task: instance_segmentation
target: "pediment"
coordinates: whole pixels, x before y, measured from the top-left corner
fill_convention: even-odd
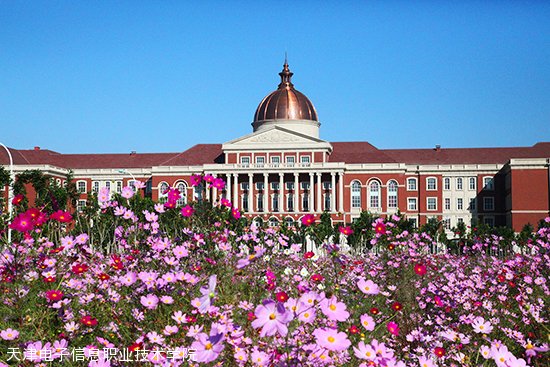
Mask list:
[[[254,145],[267,145],[280,144],[301,145],[305,144],[310,145],[327,144],[328,142],[319,139],[276,126],[266,130],[256,132],[233,140],[224,144],[224,148]]]

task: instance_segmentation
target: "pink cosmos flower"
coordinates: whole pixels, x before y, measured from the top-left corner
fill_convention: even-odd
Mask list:
[[[190,178],[190,182],[191,186],[195,187],[196,186],[200,185],[200,184],[202,180],[202,176],[200,175],[192,175]]]
[[[241,212],[236,208],[232,208],[232,214],[233,218],[238,220],[239,219],[241,218]]]
[[[227,199],[225,198],[221,198],[220,202],[222,206],[229,208],[233,207],[232,206],[232,203]]]
[[[422,367],[436,367],[433,362],[429,358],[424,356],[420,356],[419,359],[419,366]]]
[[[357,358],[362,359],[373,361],[376,359],[376,352],[372,347],[371,345],[367,345],[362,341],[360,341],[357,347],[353,347],[354,353]]]
[[[217,189],[219,190],[223,190],[225,187],[225,183],[223,179],[219,178],[215,178],[212,183],[212,186]]]
[[[349,318],[350,314],[346,309],[346,304],[337,300],[336,296],[332,296],[330,299],[326,299],[322,300],[320,304],[321,310],[327,317],[329,320],[338,321],[345,321]]]
[[[193,214],[195,210],[189,205],[187,205],[181,209],[181,212],[182,216],[187,217],[191,217]]]
[[[375,295],[379,293],[379,288],[377,284],[376,284],[371,280],[360,279],[357,284],[357,285],[362,292],[368,295]]]
[[[379,218],[373,224],[374,229],[377,234],[385,234],[386,232],[386,225],[383,221],[383,219]]]
[[[217,275],[215,274],[210,276],[209,281],[208,287],[201,287],[200,291],[203,296],[199,298],[200,304],[198,308],[201,314],[206,313],[210,307],[212,299],[217,295],[215,289],[217,282]]]
[[[191,348],[195,350],[195,361],[199,362],[208,363],[216,360],[219,355],[224,349],[223,339],[224,339],[223,333],[219,332],[216,327],[212,327],[210,335],[204,333],[200,333],[195,336],[196,340],[192,343]]]
[[[19,332],[16,330],[9,328],[6,329],[1,331],[0,332],[0,336],[3,340],[7,340],[8,341],[13,340],[19,337]]]
[[[346,226],[348,227],[340,227],[339,229],[340,233],[344,234],[344,235],[348,236],[354,233],[350,226]]]
[[[360,318],[361,323],[363,326],[367,331],[373,331],[375,327],[376,324],[373,318],[367,314],[363,314]]]
[[[134,191],[132,187],[126,186],[122,188],[121,195],[124,198],[129,199],[134,196]]]
[[[315,221],[316,220],[315,215],[311,214],[305,214],[301,219],[301,221],[302,225],[307,227],[313,224]]]
[[[312,334],[316,337],[316,341],[319,346],[331,351],[342,351],[347,349],[351,344],[347,337],[347,334],[343,332],[338,332],[338,329],[326,328],[319,328],[314,330]]]
[[[474,332],[484,334],[490,334],[493,329],[492,324],[491,326],[490,322],[484,320],[483,317],[477,317],[472,324],[472,326],[474,330]]]
[[[257,328],[262,328],[260,335],[262,337],[275,335],[277,333],[284,337],[287,334],[288,330],[286,325],[291,321],[293,317],[291,313],[286,310],[283,304],[277,303],[272,300],[265,300],[263,304],[256,307],[254,314],[256,318],[252,323],[252,327]]]
[[[152,309],[156,309],[159,302],[159,298],[155,295],[153,294],[149,294],[145,296],[141,296],[140,303],[145,307],[152,310]]]

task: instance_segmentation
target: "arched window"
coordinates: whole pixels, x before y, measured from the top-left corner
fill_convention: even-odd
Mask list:
[[[180,193],[180,197],[177,202],[178,207],[179,206],[182,206],[187,204],[187,187],[186,183],[182,182],[180,182],[176,184],[176,187]]]
[[[391,179],[388,183],[387,190],[387,204],[388,208],[393,208],[393,209],[397,208],[398,204],[398,185],[396,181],[392,180]]]
[[[269,220],[269,227],[277,227],[279,226],[279,222],[277,218],[273,217],[272,216]]]
[[[369,208],[380,208],[380,185],[378,181],[372,181],[369,185]]]
[[[168,197],[167,193],[169,189],[169,185],[165,182],[162,182],[159,184],[158,191],[159,202],[163,203],[167,201],[167,197]]]
[[[285,222],[287,226],[287,227],[291,228],[292,227],[295,225],[294,221],[292,217],[287,217],[285,218]]]
[[[435,177],[428,177],[426,180],[427,191],[428,190],[433,191],[437,190],[437,181]]]
[[[459,190],[463,190],[463,179],[460,177],[459,176],[456,180],[456,189]]]
[[[273,212],[278,212],[279,210],[279,195],[278,193],[274,193],[273,195],[272,193],[272,203],[271,207]]]
[[[294,196],[292,193],[288,193],[290,194],[287,194],[287,211],[289,212],[293,212],[294,210]]]
[[[445,177],[444,180],[444,190],[450,190],[450,183],[451,181],[449,177]],[[434,180],[436,179],[431,178],[427,180]],[[428,182],[428,187],[430,187],[429,184],[430,186],[429,181]],[[433,188],[432,190],[434,190]]]
[[[360,208],[361,206],[361,185],[359,181],[353,181],[353,182],[351,186],[351,204],[352,208]]]

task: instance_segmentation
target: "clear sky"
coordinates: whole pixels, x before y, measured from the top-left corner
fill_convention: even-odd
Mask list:
[[[321,123],[321,138],[330,141],[367,141],[380,148],[473,147],[530,146],[539,141],[550,141],[550,1],[145,1],[0,1],[0,142],[24,150],[39,146],[64,153],[143,152],[179,152],[199,143],[222,143],[252,132],[251,124],[256,107],[265,95],[276,89],[286,50],[296,88],[308,96],[316,107]]]

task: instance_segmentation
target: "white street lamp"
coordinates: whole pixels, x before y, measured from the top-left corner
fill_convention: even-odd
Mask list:
[[[15,179],[14,175],[13,164],[13,158],[9,149],[2,143],[0,143],[0,147],[1,145],[6,151],[9,157],[10,163],[10,181],[8,191],[8,208],[9,220],[11,221],[12,217],[13,207],[12,199],[13,201],[13,184]],[[8,244],[11,244],[11,228],[8,227]]]
[[[132,186],[134,191],[137,191],[137,188],[135,186],[136,181],[137,181],[135,177],[132,173],[125,169],[118,169],[117,172],[123,174],[127,174],[131,176],[133,180],[133,184]]]

